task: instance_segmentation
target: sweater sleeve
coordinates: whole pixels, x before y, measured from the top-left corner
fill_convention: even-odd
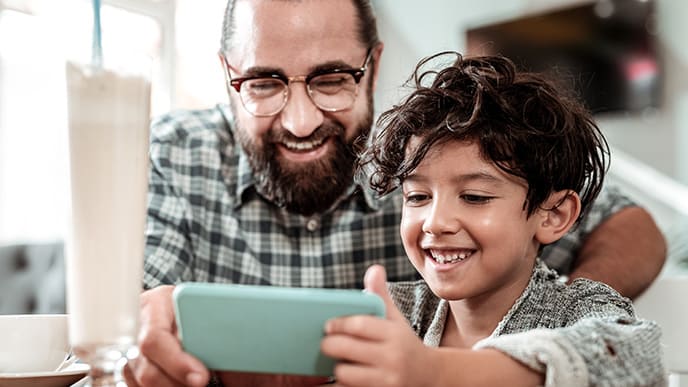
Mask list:
[[[635,318],[629,301],[619,296],[606,294],[587,294],[577,300],[568,311],[571,323],[559,328],[546,329],[542,328],[487,338],[475,344],[474,349],[491,348],[499,350],[537,371],[546,373],[546,386],[664,386],[667,382],[663,364],[660,342],[661,330],[655,322]]]
[[[536,329],[519,333],[487,338],[476,343],[473,349],[481,349],[490,348],[499,350],[532,369],[545,375],[545,387],[559,386],[584,387],[589,385],[589,378],[585,361],[572,344],[553,329]]]

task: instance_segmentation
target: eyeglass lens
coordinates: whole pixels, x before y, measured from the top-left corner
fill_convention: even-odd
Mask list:
[[[315,76],[308,81],[307,88],[308,92],[314,104],[321,109],[328,111],[344,110],[352,106],[357,96],[358,86],[355,78],[349,73],[328,73]],[[272,115],[280,111],[286,103],[288,96],[288,86],[281,80],[273,78],[258,78],[247,80],[242,83],[240,95],[245,108],[251,113],[257,115]]]

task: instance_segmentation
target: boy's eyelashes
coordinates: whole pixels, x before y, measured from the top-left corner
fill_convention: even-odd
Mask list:
[[[476,204],[481,204],[486,203],[495,198],[494,196],[479,195],[471,194],[462,194],[464,195],[460,195],[461,199],[469,203]]]
[[[489,202],[497,196],[482,195],[474,194],[460,194],[458,197],[465,202],[471,204],[484,204]],[[431,199],[430,195],[422,193],[409,192],[403,194],[405,203],[410,204],[418,204],[423,203]]]
[[[430,197],[429,195],[417,193],[404,193],[404,202],[407,204],[415,204],[422,203],[428,200]]]

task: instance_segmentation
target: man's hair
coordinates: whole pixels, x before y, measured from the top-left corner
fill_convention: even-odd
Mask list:
[[[413,92],[398,105],[383,113],[378,120],[379,132],[370,146],[363,152],[359,166],[361,170],[372,168],[369,177],[370,184],[377,192],[384,195],[396,189],[410,173],[416,169],[432,146],[455,140],[478,144],[483,159],[493,162],[502,171],[527,181],[528,190],[524,207],[531,216],[554,191],[572,190],[580,194],[582,205],[581,217],[600,191],[607,166],[608,145],[590,114],[576,99],[568,97],[539,75],[518,71],[510,60],[502,56],[463,57],[455,52],[443,52],[420,61],[409,81],[413,83]],[[424,68],[447,57],[451,58],[450,64],[439,70]],[[408,141],[416,135],[420,140],[411,152],[407,152]],[[438,165],[437,168],[451,168],[451,165]]]
[[[360,41],[365,47],[370,48],[374,47],[380,43],[377,28],[376,18],[373,7],[370,0],[351,0],[354,6],[358,19],[358,37]],[[228,0],[225,12],[222,30],[221,47],[222,52],[227,53],[231,48],[233,43],[232,38],[234,34],[234,22],[233,15],[236,2],[242,0]],[[297,1],[295,0],[272,0],[275,1]],[[320,0],[323,1],[331,1],[329,0]]]

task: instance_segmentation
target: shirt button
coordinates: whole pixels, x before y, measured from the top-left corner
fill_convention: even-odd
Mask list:
[[[316,231],[319,227],[319,223],[318,220],[314,219],[311,219],[307,221],[306,226],[307,230],[311,232],[312,232]]]

